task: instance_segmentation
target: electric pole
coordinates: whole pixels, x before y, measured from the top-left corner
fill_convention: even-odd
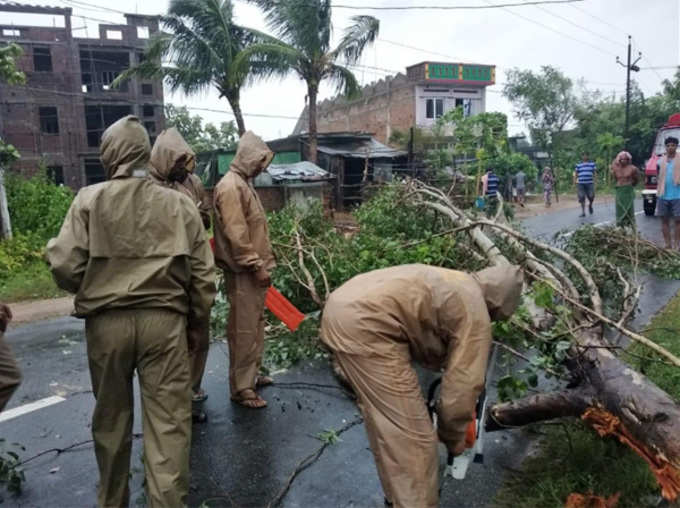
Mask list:
[[[631,63],[631,35],[628,36],[627,57],[627,64],[623,64],[618,56],[616,58],[617,63],[626,68],[627,71],[626,76],[626,95],[625,114],[624,137],[624,141],[627,149],[629,138],[629,122],[630,100],[630,71],[639,72],[640,68],[636,65],[641,58],[642,53],[638,51],[638,56],[636,60]]]

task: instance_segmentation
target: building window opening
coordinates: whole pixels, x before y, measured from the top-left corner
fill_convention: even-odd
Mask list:
[[[35,47],[33,50],[34,70],[37,72],[52,72],[52,62],[50,48],[48,47]]]
[[[141,85],[141,91],[142,95],[153,95],[153,88],[152,84],[146,83],[145,83]]]
[[[80,50],[80,56],[81,78],[83,91],[89,92],[102,90],[104,91],[111,90],[111,84],[119,74],[130,66],[130,55],[126,52]],[[122,83],[116,91],[127,92],[128,88],[127,83]]]
[[[55,107],[39,107],[40,124],[41,132],[47,134],[59,134],[59,128],[57,108]]]
[[[444,99],[426,99],[426,119],[432,119],[439,118],[443,116],[444,110]]]
[[[467,117],[471,116],[472,112],[472,100],[467,98],[457,98],[455,101],[455,108],[461,107],[463,110],[463,117]]]
[[[122,40],[123,36],[122,35],[122,31],[118,30],[106,30],[106,37],[107,39],[116,40]]]
[[[86,185],[91,185],[97,183],[102,182],[106,180],[106,174],[104,169],[99,159],[85,159],[85,169]]]
[[[119,119],[127,115],[131,114],[131,110],[130,106],[118,106],[113,105],[109,106],[86,106],[85,111],[87,135],[87,141],[88,147],[98,147],[100,142],[101,136],[105,129]]]
[[[144,105],[143,108],[143,116],[146,117],[153,117],[155,113],[154,110],[154,106],[152,105]]]
[[[138,26],[137,29],[137,38],[140,39],[149,39],[149,27],[147,26]]]
[[[49,179],[53,181],[57,185],[62,185],[65,183],[64,180],[63,166],[47,166],[47,175]]]

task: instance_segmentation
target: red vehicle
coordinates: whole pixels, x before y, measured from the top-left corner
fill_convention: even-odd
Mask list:
[[[665,147],[664,142],[667,137],[672,136],[680,139],[680,112],[670,116],[667,122],[658,131],[650,157],[645,165],[645,186],[642,192],[644,213],[649,216],[653,215],[656,207],[657,193],[658,160],[665,152]]]

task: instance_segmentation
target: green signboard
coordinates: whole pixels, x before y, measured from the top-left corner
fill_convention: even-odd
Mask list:
[[[271,164],[290,164],[300,162],[301,158],[299,152],[276,152]],[[234,151],[227,153],[222,153],[217,155],[218,165],[218,172],[220,176],[226,174],[235,155]]]
[[[470,81],[484,83],[493,83],[495,79],[494,67],[490,66],[462,64],[443,64],[431,63],[426,65],[425,79],[430,80],[465,81]]]

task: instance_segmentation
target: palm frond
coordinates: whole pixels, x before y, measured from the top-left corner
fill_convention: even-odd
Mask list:
[[[263,10],[268,25],[278,36],[281,40],[299,49],[311,59],[316,58],[329,50],[330,40],[332,31],[331,16],[331,0],[248,0]]]
[[[378,35],[379,31],[379,20],[372,16],[361,15],[352,17],[353,24],[344,31],[344,35],[339,45],[333,52],[333,57],[343,56],[344,60],[349,64],[355,64],[359,59],[366,46],[374,42]]]
[[[335,64],[330,64],[327,69],[324,75],[331,83],[335,85],[336,93],[344,95],[347,99],[353,99],[359,97],[361,94],[361,88],[356,78],[351,70],[343,66]]]
[[[298,73],[299,77],[305,78],[306,60],[299,50],[280,42],[256,43],[241,51],[234,62],[235,68],[244,75],[248,75],[251,80],[273,77],[284,77],[292,70]]]

